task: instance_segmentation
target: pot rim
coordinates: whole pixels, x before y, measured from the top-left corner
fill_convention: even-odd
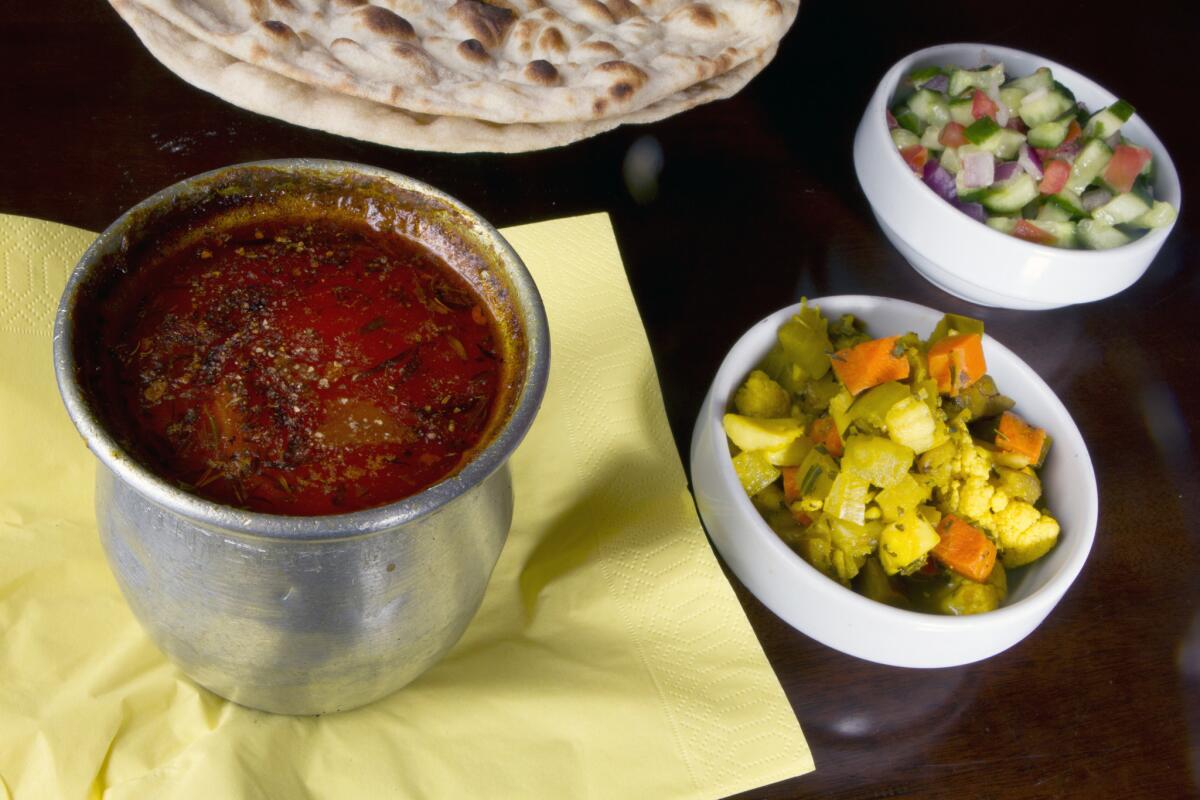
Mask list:
[[[56,314],[53,338],[54,367],[60,394],[69,415],[95,457],[119,478],[156,505],[201,524],[243,537],[289,540],[347,539],[394,528],[428,517],[478,486],[506,463],[528,431],[544,397],[549,371],[550,343],[547,317],[538,289],[520,257],[499,232],[479,214],[450,195],[423,182],[392,171],[353,162],[326,159],[296,158],[255,161],[225,166],[175,182],[125,211],[93,241],[70,274]],[[511,414],[486,445],[461,470],[412,496],[385,505],[343,514],[319,516],[281,515],[250,511],[218,503],[184,491],[143,466],[119,444],[93,411],[78,380],[74,349],[75,315],[71,312],[89,274],[105,255],[119,248],[134,220],[149,211],[171,203],[193,185],[214,180],[226,172],[254,168],[271,169],[286,173],[313,173],[335,175],[351,173],[380,179],[402,189],[431,197],[462,215],[476,236],[495,251],[507,273],[527,345],[524,380]]]

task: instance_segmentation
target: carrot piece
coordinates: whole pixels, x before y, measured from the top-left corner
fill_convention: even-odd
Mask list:
[[[979,529],[953,514],[947,514],[942,518],[937,529],[940,540],[932,550],[932,555],[942,564],[966,577],[978,582],[984,582],[989,578],[994,568],[997,552],[995,544]]]
[[[808,435],[811,440],[818,445],[822,445],[831,456],[840,458],[843,454],[843,444],[834,420],[828,416],[822,416],[812,421],[809,426]]]
[[[805,512],[789,506],[789,511],[796,522],[803,527],[807,527],[812,524],[812,518]]]
[[[999,421],[995,441],[997,448],[1027,457],[1032,465],[1039,464],[1046,441],[1046,431],[1029,425],[1013,412],[1004,411]]]
[[[937,381],[939,393],[955,396],[962,390],[969,387],[986,373],[986,363],[982,347],[982,336],[978,333],[969,333],[945,338],[935,343],[928,351],[929,373]]]
[[[837,377],[851,394],[855,396],[869,388],[893,380],[903,380],[909,376],[909,363],[903,353],[895,354],[898,335],[870,341],[836,352],[832,358],[832,367]]]
[[[780,468],[783,481],[783,489],[785,502],[790,504],[802,498],[801,497],[798,474],[799,466],[785,466]]]

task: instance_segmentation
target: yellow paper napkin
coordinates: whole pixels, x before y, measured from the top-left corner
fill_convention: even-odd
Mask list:
[[[651,356],[605,214],[510,228],[503,233],[525,260],[543,295],[552,331],[552,364],[548,393],[537,421],[512,461],[517,506],[513,528],[477,618],[447,658],[402,691],[357,711],[317,718],[275,716],[238,707],[196,686],[164,658],[136,624],[107,568],[95,530],[92,508],[93,461],[59,403],[51,365],[51,322],[65,278],[94,234],[41,221],[0,216],[0,798],[325,798],[428,797],[681,798],[722,796],[810,771],[814,766],[796,719],[703,535],[668,428]]]

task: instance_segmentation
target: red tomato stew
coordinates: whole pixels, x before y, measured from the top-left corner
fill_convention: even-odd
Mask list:
[[[484,445],[503,401],[512,366],[505,363],[504,329],[478,291],[442,258],[412,239],[340,216],[286,213],[275,217],[243,216],[233,223],[202,222],[169,247],[145,248],[131,255],[126,273],[97,305],[94,339],[80,345],[91,354],[92,391],[119,440],[149,469],[188,491],[217,502],[267,513],[295,515],[339,514],[378,506],[408,497],[455,473]]]

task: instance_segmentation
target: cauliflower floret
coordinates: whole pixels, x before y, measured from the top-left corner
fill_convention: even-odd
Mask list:
[[[1056,519],[1046,514],[1041,514],[1036,522],[1014,537],[1010,536],[1008,541],[1004,543],[1004,553],[1002,559],[1006,568],[1015,568],[1035,561],[1043,556],[1054,547],[1060,532],[1060,526]]]
[[[954,424],[950,439],[954,452],[949,461],[949,475],[945,483],[939,486],[939,509],[946,513],[958,512],[976,519],[986,515],[992,495],[982,486],[989,483],[991,472],[991,454],[975,444],[965,424],[960,421]],[[964,502],[970,504],[974,511],[963,510]],[[964,492],[968,495],[965,499]]]
[[[739,414],[749,417],[762,418],[778,418],[788,416],[791,406],[790,396],[786,390],[761,370],[754,370],[750,374],[745,383],[735,394],[734,403]]]
[[[957,507],[957,514],[982,522],[991,514],[991,502],[996,492],[995,488],[984,478],[973,475],[968,477],[960,489]]]
[[[1036,560],[1047,553],[1055,544],[1061,528],[1054,518],[1042,513],[1025,501],[1011,500],[1002,511],[991,516],[991,527],[1003,551],[1003,562],[1006,568],[1018,567]]]

